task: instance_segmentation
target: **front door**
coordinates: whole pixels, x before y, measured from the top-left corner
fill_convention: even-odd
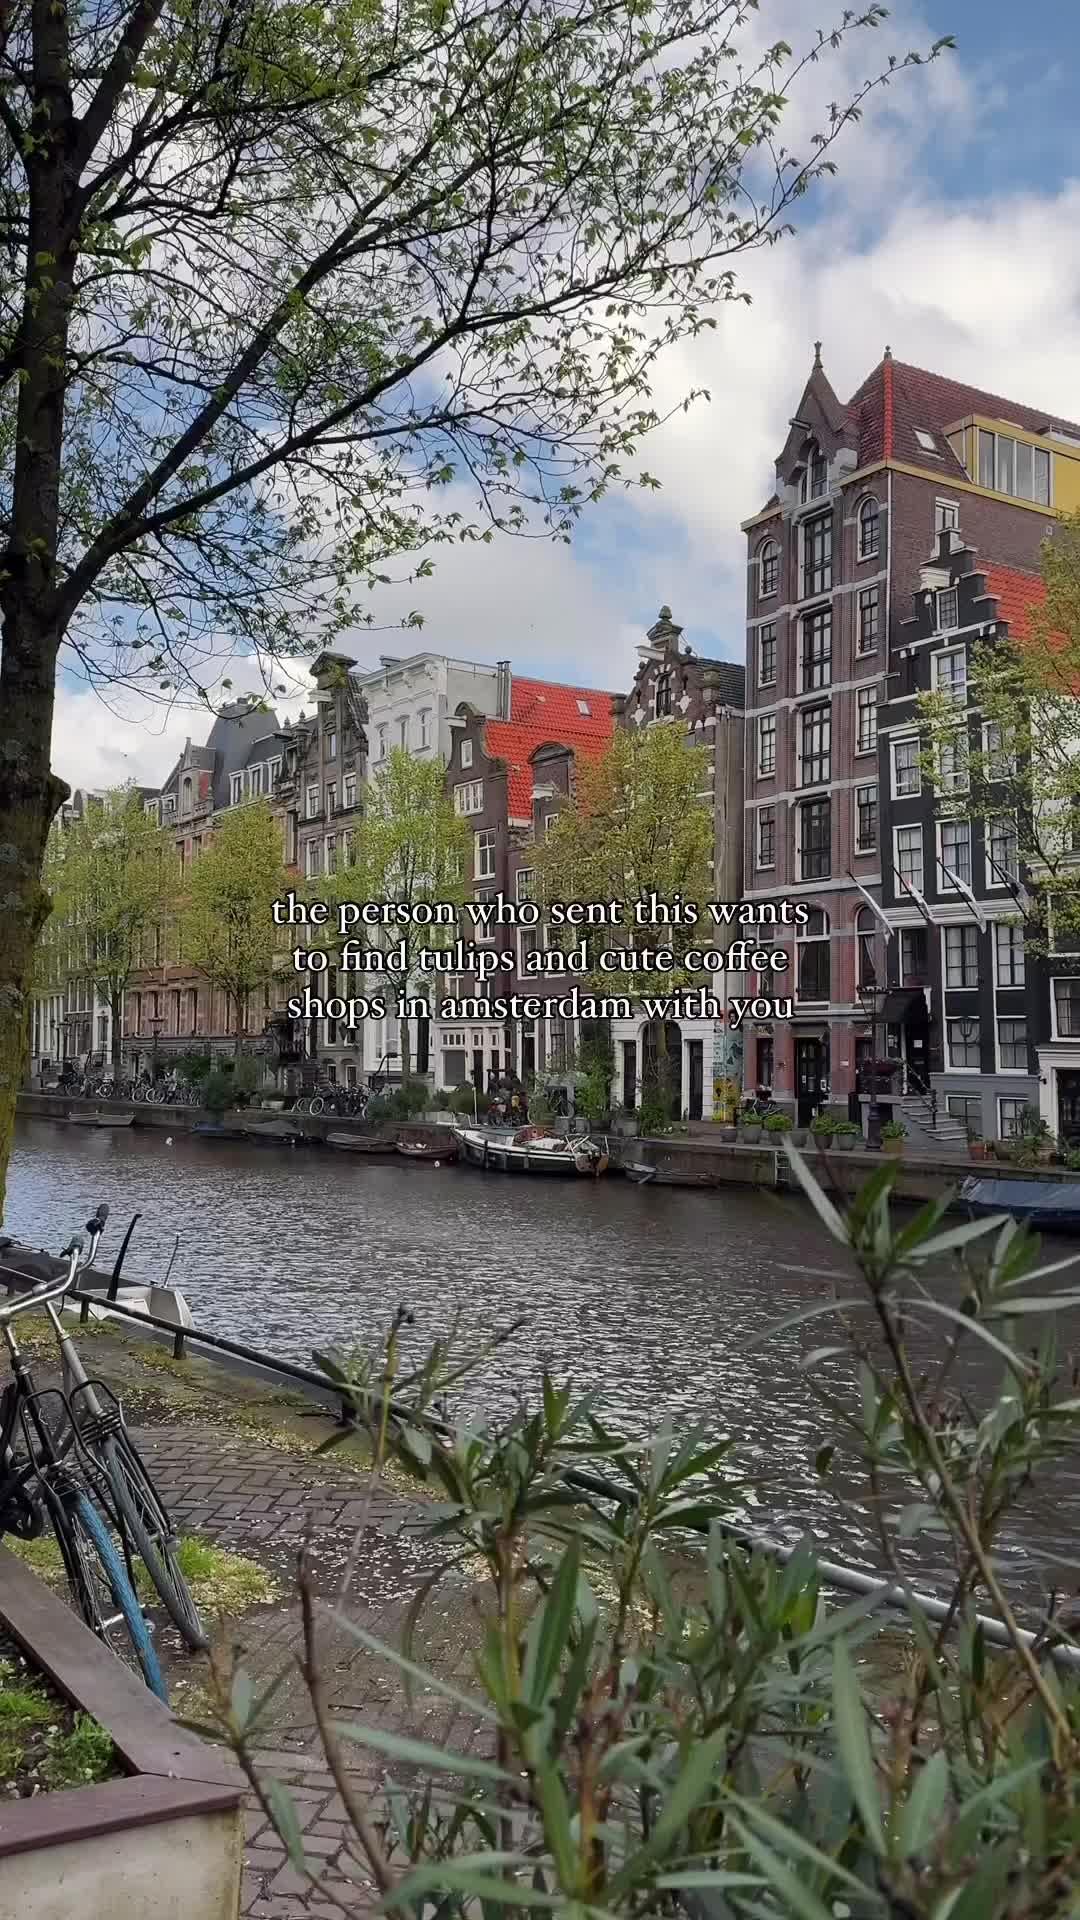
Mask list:
[[[689,1087],[688,1093],[687,1116],[689,1120],[701,1120],[703,1116],[703,1079],[704,1073],[703,1042],[698,1040],[688,1042]]]
[[[1072,1145],[1080,1145],[1080,1072],[1073,1070],[1058,1070],[1057,1075],[1059,1134]]]
[[[817,1037],[798,1038],[796,1051],[797,1124],[801,1127],[809,1126],[816,1113],[822,1108],[827,1099],[829,1066],[827,1042]]]

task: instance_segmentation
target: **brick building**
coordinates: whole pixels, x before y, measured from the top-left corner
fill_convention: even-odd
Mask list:
[[[819,348],[776,468],[776,491],[763,510],[747,522],[746,898],[790,898],[803,904],[809,917],[790,946],[794,1020],[750,1036],[747,1084],[765,1083],[804,1120],[825,1103],[843,1114],[858,1112],[857,1072],[872,1037],[858,986],[873,955],[879,981],[885,980],[884,928],[855,881],[876,901],[895,856],[878,771],[878,712],[891,690],[895,648],[941,534],[962,533],[962,542],[1003,566],[1031,570],[1056,512],[1080,505],[1080,427],[1060,418],[893,360],[889,351],[848,402],[840,403],[824,372]]]

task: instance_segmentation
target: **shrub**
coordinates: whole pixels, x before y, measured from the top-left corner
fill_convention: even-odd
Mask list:
[[[214,1063],[211,1054],[189,1052],[178,1056],[175,1063],[176,1072],[179,1078],[186,1080],[194,1086],[200,1086],[213,1071]]]
[[[835,1132],[838,1124],[834,1116],[826,1112],[821,1112],[814,1116],[810,1125],[810,1131],[815,1137],[823,1139],[831,1138]]]
[[[789,1114],[782,1112],[777,1112],[766,1116],[763,1125],[765,1131],[774,1134],[781,1134],[791,1131],[793,1127],[793,1119]]]
[[[219,1067],[215,1067],[204,1080],[202,1091],[203,1105],[212,1112],[223,1112],[233,1104],[233,1089],[231,1076],[222,1071]]]
[[[894,1119],[884,1123],[881,1128],[881,1139],[901,1140],[907,1137],[907,1127],[901,1122]]]
[[[406,1121],[428,1108],[429,1094],[425,1083],[413,1080],[404,1083],[389,1095],[386,1102],[387,1113],[390,1118]]]
[[[857,1124],[849,1120],[842,1120],[835,1123],[832,1130],[833,1137],[840,1138],[854,1138],[860,1136],[861,1130]]]

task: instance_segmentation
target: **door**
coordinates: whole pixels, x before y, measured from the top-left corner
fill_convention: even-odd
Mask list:
[[[1058,1070],[1057,1075],[1059,1134],[1072,1145],[1080,1145],[1080,1072],[1073,1070]]]
[[[797,1040],[796,1054],[797,1124],[801,1127],[809,1126],[815,1115],[823,1106],[827,1100],[829,1067],[827,1043],[819,1037],[804,1037]]]
[[[704,1074],[703,1041],[698,1040],[688,1041],[689,1086],[687,1108],[687,1117],[691,1120],[701,1120],[703,1116],[703,1096]]]
[[[635,1041],[623,1041],[622,1046],[622,1103],[624,1108],[632,1114],[636,1105],[637,1081],[637,1047]]]

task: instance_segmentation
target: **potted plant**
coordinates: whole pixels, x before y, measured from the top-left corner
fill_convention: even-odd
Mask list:
[[[903,1151],[903,1144],[907,1136],[907,1129],[901,1121],[894,1119],[883,1124],[881,1131],[881,1135],[883,1151],[894,1156],[899,1156]]]
[[[837,1123],[832,1115],[826,1112],[820,1112],[813,1117],[810,1126],[810,1133],[821,1148],[828,1148],[834,1138]]]
[[[832,1139],[835,1146],[838,1150],[851,1151],[860,1137],[860,1129],[856,1123],[847,1120],[835,1123]]]
[[[988,1144],[974,1129],[969,1127],[967,1131],[967,1137],[969,1156],[974,1161],[984,1161],[988,1156],[989,1151]]]
[[[751,1108],[740,1114],[738,1124],[738,1133],[740,1140],[748,1144],[754,1144],[760,1141],[762,1129],[762,1117],[755,1109]]]
[[[762,1126],[765,1134],[778,1137],[794,1130],[791,1115],[781,1111],[767,1115]]]

